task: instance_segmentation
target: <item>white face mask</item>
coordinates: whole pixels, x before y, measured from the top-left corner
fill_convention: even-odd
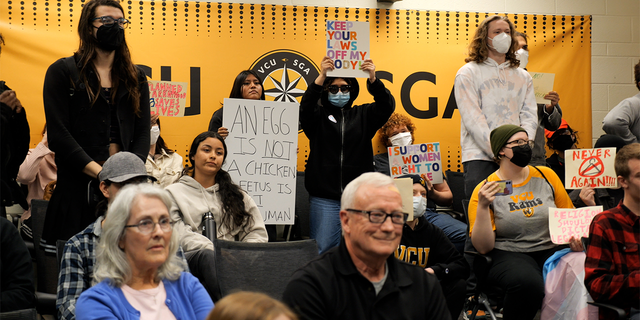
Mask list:
[[[159,126],[152,126],[150,130],[150,145],[156,144],[157,140],[158,139],[160,135],[160,131]]]
[[[520,62],[519,68],[525,69],[528,63],[529,53],[528,51],[521,48],[517,51],[516,52],[516,57]]]
[[[421,196],[414,196],[413,199],[413,213],[414,219],[417,218],[422,217],[424,214],[426,209],[427,203],[425,198]]]
[[[495,49],[498,53],[504,54],[508,52],[511,45],[511,36],[503,32],[493,38],[487,38],[492,40],[492,46],[489,46]]]
[[[401,132],[389,138],[390,142],[391,142],[392,146],[407,146],[411,144],[412,142],[411,132]]]

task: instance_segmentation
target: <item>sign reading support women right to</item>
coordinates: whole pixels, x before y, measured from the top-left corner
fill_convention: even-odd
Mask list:
[[[362,64],[366,59],[370,59],[369,44],[369,22],[364,22],[344,21],[328,20],[326,28],[326,38],[327,42],[326,55],[334,61],[334,70],[327,72],[327,75],[333,77],[369,77],[368,73],[360,69]]]
[[[394,178],[408,174],[416,174],[420,175],[424,173],[429,180],[434,184],[443,183],[443,178],[441,162],[440,143],[437,142],[433,143],[427,143],[402,146],[388,147],[390,175]]]

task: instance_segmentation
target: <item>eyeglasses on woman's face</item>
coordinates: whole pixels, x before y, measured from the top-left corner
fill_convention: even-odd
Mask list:
[[[115,23],[119,23],[118,24],[121,28],[126,29],[128,26],[130,22],[128,19],[122,18],[116,19],[110,16],[100,16],[102,17],[97,17],[91,20],[93,21],[100,20],[104,26],[109,27],[111,27],[115,25]]]
[[[148,219],[144,219],[138,222],[138,224],[132,225],[125,225],[125,228],[137,227],[139,232],[142,234],[147,235],[151,233],[155,230],[157,224],[163,232],[171,232],[174,222],[167,217],[166,218],[162,218],[157,222],[152,221],[154,220]]]

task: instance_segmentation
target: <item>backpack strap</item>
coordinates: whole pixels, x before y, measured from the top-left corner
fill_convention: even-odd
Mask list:
[[[74,96],[76,90],[83,90],[85,87],[84,83],[81,83],[78,68],[76,64],[74,56],[62,58],[69,72],[71,80],[71,86],[69,90],[69,94],[71,97]]]
[[[546,177],[542,172],[537,166],[531,166],[534,168],[541,174],[544,179],[551,189],[552,191],[553,199],[555,202],[555,191],[553,187]]]

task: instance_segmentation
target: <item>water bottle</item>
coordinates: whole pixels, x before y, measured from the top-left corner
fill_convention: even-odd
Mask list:
[[[209,211],[203,215],[203,235],[213,242],[216,237],[215,224],[214,218],[213,214]]]

